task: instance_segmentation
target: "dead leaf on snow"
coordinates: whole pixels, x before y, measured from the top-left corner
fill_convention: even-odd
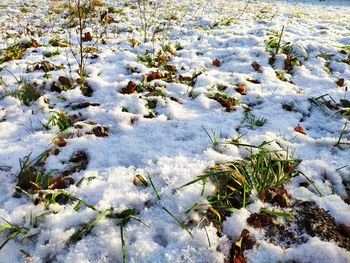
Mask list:
[[[219,67],[221,66],[221,61],[220,60],[216,58],[216,59],[213,60],[212,63],[214,66]]]
[[[122,88],[121,93],[124,94],[131,94],[135,92],[136,91],[136,87],[137,87],[136,83],[135,83],[131,81],[130,80],[125,88]]]
[[[299,125],[295,127],[294,130],[299,133],[306,135],[306,134],[303,128],[298,124]]]
[[[254,61],[252,64],[253,69],[258,72],[261,73],[262,73],[262,70],[261,65]]]
[[[59,136],[55,141],[55,143],[57,146],[62,147],[66,146],[67,142],[63,137]]]
[[[340,87],[344,86],[344,82],[345,82],[344,78],[341,78],[337,80],[336,83],[339,87]]]
[[[240,83],[242,84],[238,84],[237,88],[235,88],[236,91],[242,95],[246,95],[246,84],[244,83]]]

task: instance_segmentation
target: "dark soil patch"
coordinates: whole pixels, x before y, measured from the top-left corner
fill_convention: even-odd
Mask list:
[[[266,230],[266,238],[272,243],[287,248],[305,243],[309,240],[309,236],[314,237],[318,237],[324,241],[333,241],[340,247],[350,251],[350,240],[348,231],[348,226],[342,225],[337,226],[333,218],[325,210],[310,202],[295,203],[294,219],[287,220],[289,219],[282,220],[281,218],[264,213],[264,212],[252,214],[247,220],[250,225],[257,228],[262,228]]]

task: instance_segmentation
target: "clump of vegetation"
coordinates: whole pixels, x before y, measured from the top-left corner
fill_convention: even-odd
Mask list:
[[[48,130],[50,125],[53,126],[57,125],[59,127],[60,131],[63,131],[72,126],[73,124],[72,120],[68,117],[67,118],[66,112],[62,110],[63,111],[53,111],[51,112],[51,116],[46,124],[42,125]]]
[[[109,209],[107,209],[97,215],[91,222],[84,224],[73,233],[69,238],[69,244],[71,244],[81,240],[81,238],[90,233],[93,228],[97,223],[100,220],[111,210]]]
[[[145,96],[148,97],[153,96],[165,97],[164,92],[164,86],[160,86],[155,84],[151,84],[146,82],[137,83],[130,81],[129,82],[126,87],[122,88],[121,91],[122,94],[142,93],[145,93]]]
[[[2,97],[8,96],[12,96],[20,100],[24,105],[29,106],[31,102],[36,101],[41,95],[37,90],[37,85],[24,76],[22,74],[18,79],[13,73],[9,72],[16,80],[18,86],[17,87],[15,91],[11,91],[9,87],[1,80],[0,84],[4,85],[4,87],[2,93]]]
[[[45,151],[36,157],[32,159],[30,154],[19,161],[20,165],[20,171],[18,175],[18,181],[16,186],[16,190],[14,196],[19,197],[23,193],[27,194],[32,194],[39,191],[44,190],[62,189],[68,187],[72,183],[72,179],[67,177],[60,176],[56,177],[53,176],[54,170],[47,171],[46,173],[42,167],[51,150],[51,149]]]
[[[146,104],[146,107],[151,110],[156,108],[157,104],[157,100],[155,99],[151,99],[153,100],[148,100]]]
[[[162,45],[161,44],[161,49],[160,49],[154,54],[147,50],[145,54],[138,57],[140,61],[144,63],[147,67],[159,67],[163,66],[166,67],[171,59],[173,59],[175,53],[178,48],[182,48],[171,43],[167,43]]]
[[[28,106],[32,101],[36,101],[41,95],[42,94],[38,93],[36,85],[28,80],[29,79],[23,79],[22,82],[13,95],[17,98],[25,105]]]
[[[240,100],[234,97],[232,97],[223,92],[216,92],[214,93],[209,95],[209,98],[216,100],[219,103],[224,107],[225,107],[226,111],[230,111],[233,110],[234,106],[238,106],[240,104]]]
[[[325,94],[315,98],[309,98],[309,101],[314,105],[320,108],[327,110],[334,111],[338,114],[342,116],[350,116],[350,101],[346,99],[340,99],[339,102],[335,101],[332,96],[331,97],[329,94]]]
[[[48,157],[48,152],[46,151],[32,160],[30,160],[30,154],[19,161],[20,165],[20,171],[18,175],[18,180],[17,187],[23,190],[30,191],[34,189],[38,190],[43,189],[48,189],[49,183],[49,178],[51,177],[52,171],[45,173],[37,167]]]
[[[29,228],[20,226],[12,223],[1,217],[1,218],[5,223],[0,224],[0,235],[4,235],[5,237],[5,241],[1,244],[0,245],[0,250],[11,240],[15,238],[19,235],[22,235],[22,240],[28,237],[29,229]]]
[[[0,64],[5,62],[15,60],[22,59],[23,56],[25,52],[28,48],[34,47],[38,47],[38,43],[36,40],[32,39],[19,43],[15,44],[7,48],[3,57],[1,58],[0,59]]]
[[[275,60],[276,55],[280,53],[279,52],[281,48],[281,42],[284,30],[284,26],[283,26],[280,32],[274,30],[270,30],[268,33],[269,38],[267,39],[269,40],[265,40],[266,49],[270,54],[271,55],[270,60],[270,64],[272,64]]]
[[[60,54],[60,51],[57,49],[53,51],[45,51],[43,54],[44,57],[49,58],[56,56]]]
[[[54,37],[49,40],[48,44],[54,47],[67,47],[69,46],[69,42],[67,40],[58,38],[59,37]]]
[[[245,124],[241,127],[246,127],[249,129],[253,129],[256,127],[261,127],[265,125],[267,121],[267,119],[263,117],[257,117],[253,114],[248,111],[246,111],[242,123],[244,123]]]
[[[283,26],[280,32],[273,30],[268,31],[269,38],[265,41],[266,49],[270,54],[269,62],[272,66],[275,61],[276,57],[280,52],[286,55],[287,56],[284,63],[285,65],[285,70],[289,73],[291,72],[294,66],[301,65],[301,63],[297,57],[293,54],[293,48],[291,43],[287,42],[282,44],[282,38],[284,31],[284,26]]]
[[[275,151],[264,148],[267,143],[265,142],[260,145],[251,147],[256,147],[257,151],[253,152],[243,160],[214,165],[206,170],[194,180],[182,186],[181,188],[201,181],[203,186],[202,194],[208,179],[214,184],[216,188],[215,192],[207,197],[210,204],[208,212],[216,216],[216,220],[221,221],[223,217],[227,216],[239,208],[245,207],[253,190],[257,191],[259,198],[263,198],[266,192],[271,189],[277,189],[283,187],[290,179],[298,174],[297,168],[302,160],[290,156],[288,151]]]
[[[285,72],[282,70],[275,70],[276,77],[280,80],[286,82],[288,81],[287,77],[285,76]]]
[[[235,20],[233,17],[225,17],[223,18],[219,18],[218,20],[214,21],[213,26],[213,27],[224,26],[229,26],[236,21]]]

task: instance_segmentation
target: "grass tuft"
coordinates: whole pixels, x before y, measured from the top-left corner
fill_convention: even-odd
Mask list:
[[[210,204],[208,211],[214,218],[215,221],[219,223],[228,215],[240,208],[245,207],[253,190],[257,191],[260,198],[262,198],[267,190],[275,188],[280,188],[292,178],[298,174],[297,168],[302,161],[296,158],[292,158],[286,150],[283,155],[279,152],[266,149],[263,144],[258,147],[256,152],[251,152],[250,156],[243,160],[214,165],[206,170],[194,180],[180,187],[181,188],[199,182],[204,183],[209,180],[214,184],[216,188],[215,192],[207,197]]]
[[[13,239],[16,237],[21,234],[23,237],[24,238],[28,237],[28,235],[29,229],[25,227],[21,227],[17,225],[11,223],[5,219],[1,217],[1,218],[5,223],[0,224],[0,235],[4,235],[5,237],[5,241],[1,244],[0,245],[0,250],[12,239]]]

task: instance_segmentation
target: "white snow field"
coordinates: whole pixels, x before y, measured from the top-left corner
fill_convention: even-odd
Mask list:
[[[86,20],[84,32],[85,87],[79,84],[79,35],[70,20],[68,1],[46,0],[2,0],[0,6],[0,263],[31,262],[147,262],[151,263],[276,262],[350,262],[350,189],[350,35],[350,1],[262,1],[185,0],[181,1],[140,1],[148,7],[141,15],[137,1],[93,1],[96,9]],[[253,189],[244,204],[225,213],[211,205],[207,198],[220,191],[212,180],[202,181],[179,188],[195,179],[215,164],[239,163],[258,149],[246,145],[262,145],[268,149],[283,152],[286,158],[293,157],[301,161],[294,176],[284,184],[289,204],[285,207],[267,202]],[[303,204],[313,204],[315,215],[304,214],[306,220],[317,220],[318,211],[327,211],[339,239],[325,238],[334,232],[322,228],[319,221],[310,221],[316,233],[306,231],[292,216],[297,218]],[[282,215],[271,215],[274,227],[283,225],[294,232],[292,240],[269,233],[268,226],[258,227],[246,221],[260,211],[279,211]],[[248,229],[253,244],[248,248],[234,246],[244,229]],[[150,24],[145,42],[142,21],[143,13]],[[33,159],[46,151],[47,156],[38,163]],[[48,173],[49,183],[38,177]]]

